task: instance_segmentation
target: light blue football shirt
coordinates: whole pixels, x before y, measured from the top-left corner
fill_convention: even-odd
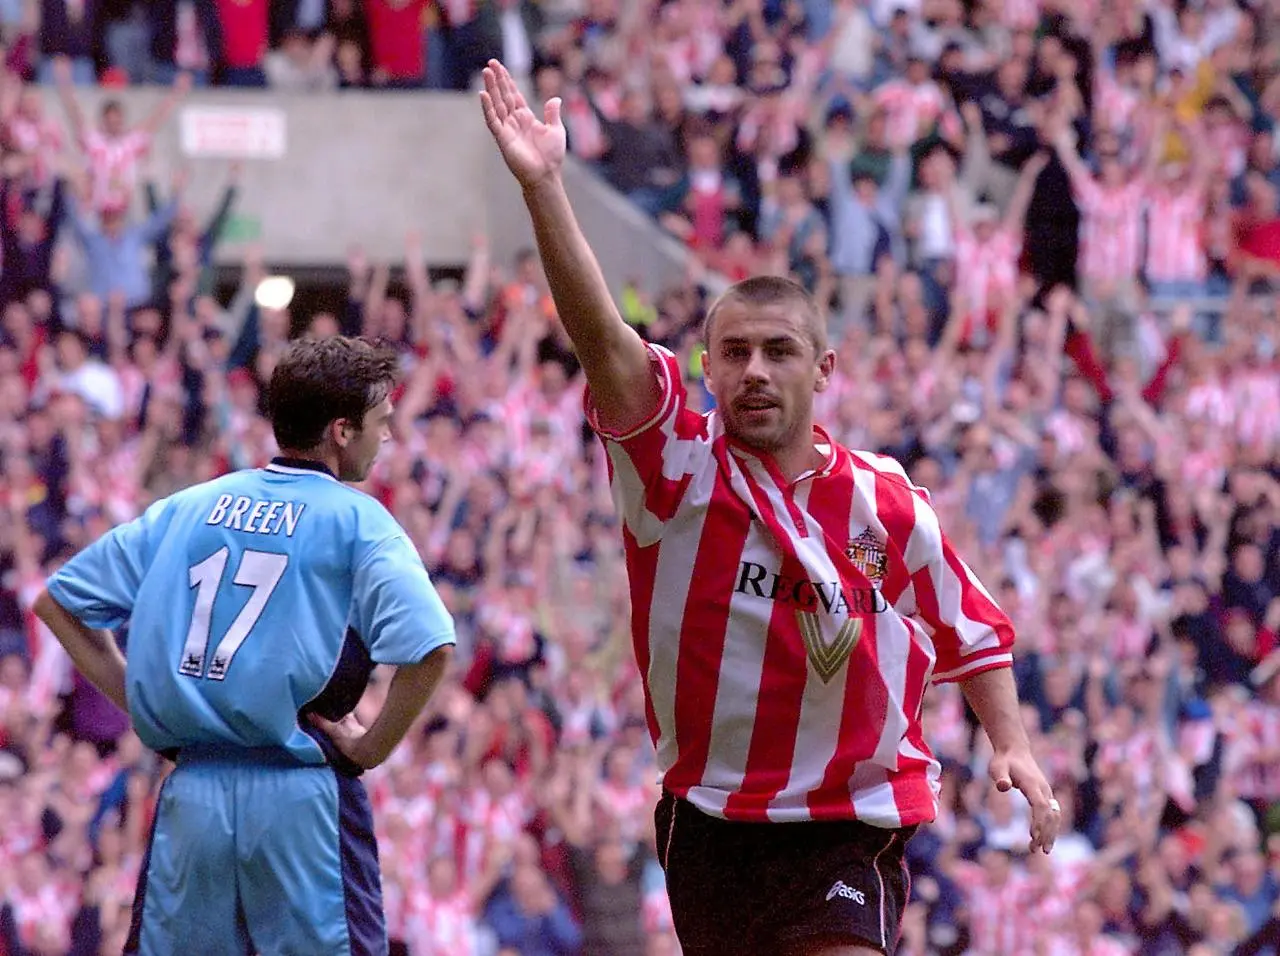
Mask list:
[[[321,465],[278,458],[266,468],[239,471],[190,488],[155,503],[134,521],[114,528],[61,567],[47,582],[51,597],[88,626],[115,629],[128,622],[127,689],[130,714],[141,740],[156,751],[205,746],[288,749],[303,763],[325,763],[321,749],[301,725],[298,713],[305,708],[335,719],[354,708],[374,664],[412,664],[455,638],[453,622],[406,533],[378,501],[340,482]]]

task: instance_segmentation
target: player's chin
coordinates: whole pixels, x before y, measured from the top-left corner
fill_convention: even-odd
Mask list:
[[[743,444],[763,452],[773,452],[782,445],[781,439],[786,430],[778,410],[770,409],[768,414],[762,415],[755,413],[746,416],[739,414],[726,418],[725,425],[726,432],[730,437]]]

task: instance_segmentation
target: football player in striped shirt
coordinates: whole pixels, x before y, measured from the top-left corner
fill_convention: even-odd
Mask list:
[[[606,445],[615,500],[621,515],[633,610],[633,636],[663,788],[655,821],[675,927],[686,956],[727,953],[839,956],[894,952],[909,891],[904,844],[936,814],[939,766],[924,741],[919,714],[930,681],[958,681],[991,740],[990,776],[1000,790],[1019,789],[1031,803],[1031,851],[1050,850],[1060,826],[1060,811],[1030,749],[1011,672],[1013,632],[1009,621],[943,536],[928,497],[891,458],[839,447],[812,419],[813,395],[828,388],[835,362],[817,306],[797,283],[773,277],[750,278],[730,288],[710,309],[704,334],[704,372],[718,409],[704,416],[689,408],[676,356],[645,343],[622,319],[571,209],[560,175],[566,141],[557,98],[537,120],[503,66],[491,60],[481,96],[486,123],[525,195],[552,295],[588,379],[587,417]]]

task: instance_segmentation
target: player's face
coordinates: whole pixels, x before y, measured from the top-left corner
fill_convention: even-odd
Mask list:
[[[813,392],[824,389],[835,364],[835,352],[828,350],[818,356],[806,318],[800,309],[783,304],[760,306],[733,301],[724,303],[716,313],[710,346],[703,358],[707,381],[730,436],[751,447],[773,454],[797,444],[811,441]]]
[[[390,438],[390,426],[393,409],[390,398],[385,398],[366,413],[360,431],[354,433],[342,451],[340,459],[341,471],[338,477],[343,481],[358,482],[366,479],[382,444]]]

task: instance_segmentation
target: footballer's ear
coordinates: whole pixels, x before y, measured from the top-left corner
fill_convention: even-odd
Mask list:
[[[815,382],[815,392],[824,391],[829,385],[836,366],[836,354],[834,350],[828,349],[821,356],[818,363],[818,372]]]
[[[340,418],[332,421],[328,427],[328,433],[337,447],[344,448],[353,440],[359,430],[348,418]]]
[[[704,380],[708,388],[711,389],[712,379],[712,373],[709,349],[704,348],[701,352],[699,359]]]

